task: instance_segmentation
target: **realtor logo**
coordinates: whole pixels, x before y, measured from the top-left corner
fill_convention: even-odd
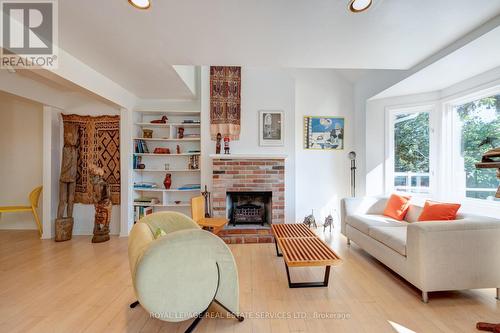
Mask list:
[[[55,0],[35,1],[23,1],[5,0],[1,2],[2,18],[1,27],[2,31],[1,68],[56,68],[57,62],[57,56],[55,52],[57,48],[57,4]]]

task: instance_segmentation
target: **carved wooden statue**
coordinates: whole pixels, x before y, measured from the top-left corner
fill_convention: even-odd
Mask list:
[[[221,143],[222,137],[221,133],[217,133],[216,140],[216,154],[220,154],[221,152]]]
[[[92,164],[89,169],[93,186],[93,195],[95,211],[95,217],[92,243],[98,243],[107,241],[110,239],[109,232],[109,228],[111,217],[112,204],[111,199],[111,193],[109,184],[103,179],[104,171],[100,168]]]
[[[57,216],[55,223],[56,228],[55,241],[65,241],[71,239],[73,226],[73,210],[75,193],[77,170],[77,163],[78,153],[77,149],[78,137],[78,126],[74,124],[64,124],[64,144],[62,156],[61,170],[59,184],[59,202]]]

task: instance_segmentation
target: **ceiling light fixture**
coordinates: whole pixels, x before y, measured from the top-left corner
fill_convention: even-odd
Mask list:
[[[366,11],[368,9],[369,9],[372,4],[372,0],[350,0],[349,5],[348,7],[350,11],[354,13],[358,13]]]
[[[150,0],[128,0],[129,3],[133,6],[138,9],[146,9],[150,8],[151,4]]]

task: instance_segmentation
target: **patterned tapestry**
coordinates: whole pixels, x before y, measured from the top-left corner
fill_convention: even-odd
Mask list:
[[[78,159],[75,201],[76,203],[93,204],[92,193],[92,187],[89,170],[89,166],[93,163],[104,170],[104,179],[109,183],[111,190],[111,198],[113,204],[120,204],[120,116],[84,116],[72,114],[68,115],[62,114],[64,124],[72,123],[77,124],[79,128]]]
[[[210,66],[210,114],[211,136],[212,140],[216,139],[217,133],[221,133],[223,137],[228,137],[232,140],[239,140],[240,130],[240,113],[241,109],[240,105],[241,97],[241,67],[229,66]]]

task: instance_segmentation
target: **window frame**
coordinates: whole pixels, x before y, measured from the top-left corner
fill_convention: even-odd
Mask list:
[[[396,193],[403,195],[410,195],[413,197],[423,197],[421,198],[431,197],[435,195],[436,184],[435,180],[436,176],[435,168],[436,164],[435,152],[436,148],[435,128],[436,122],[436,107],[435,103],[428,103],[410,106],[396,106],[386,107],[385,114],[386,121],[385,156],[385,161],[384,165],[385,171],[385,194]],[[421,113],[424,112],[429,112],[429,193],[420,193],[397,191],[394,186],[395,168],[395,142],[394,138],[395,132],[395,117],[399,114],[406,114]]]
[[[450,172],[448,178],[443,174],[446,178],[448,193],[454,193],[453,198],[474,206],[490,207],[499,208],[500,202],[483,199],[473,198],[467,197],[466,190],[459,186],[456,179],[461,176],[464,172],[463,168],[458,167],[460,159],[458,152],[461,148],[460,140],[463,133],[456,131],[459,127],[457,118],[454,109],[455,107],[494,95],[500,94],[500,85],[496,85],[489,88],[482,89],[474,92],[465,94],[457,98],[452,98],[442,101],[444,113],[443,117],[446,121],[449,145],[446,147],[442,146],[443,156],[447,156],[448,160],[452,161],[451,165],[447,168]]]

